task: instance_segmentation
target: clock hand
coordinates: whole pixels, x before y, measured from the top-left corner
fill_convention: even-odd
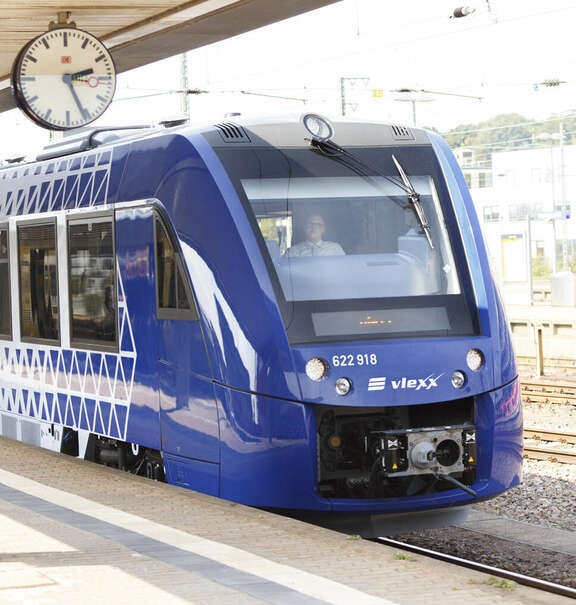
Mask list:
[[[78,96],[72,84],[71,74],[62,74],[62,80],[68,87],[73,97],[75,102],[78,107],[83,118],[89,118],[90,115],[85,109],[82,105]]]
[[[79,78],[83,76],[92,74],[95,71],[91,68],[71,74],[71,79]]]

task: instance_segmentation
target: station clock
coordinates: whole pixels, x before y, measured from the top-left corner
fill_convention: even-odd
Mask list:
[[[100,117],[111,103],[114,95],[116,83],[116,70],[110,53],[101,41],[91,34],[73,27],[56,27],[33,39],[21,49],[14,63],[11,76],[12,91],[18,105],[30,119],[42,127],[53,130],[67,130],[84,126]]]

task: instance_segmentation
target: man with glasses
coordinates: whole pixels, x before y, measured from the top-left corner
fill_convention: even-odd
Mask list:
[[[318,256],[344,255],[345,253],[340,244],[336,242],[326,241],[322,240],[325,230],[325,223],[323,217],[319,215],[312,215],[307,218],[305,225],[305,230],[306,240],[293,246],[286,251],[285,256],[289,257]]]

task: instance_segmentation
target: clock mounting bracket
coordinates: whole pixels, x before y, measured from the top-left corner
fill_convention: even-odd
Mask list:
[[[76,23],[68,20],[71,16],[71,11],[59,11],[57,14],[57,21],[51,21],[49,24],[49,31],[54,29],[66,27],[71,28],[76,28]]]

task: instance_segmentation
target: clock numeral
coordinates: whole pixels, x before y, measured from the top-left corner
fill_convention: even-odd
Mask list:
[[[67,32],[64,32],[63,35],[63,43],[64,47],[67,47],[68,45],[68,36]]]
[[[46,49],[49,49],[50,47],[46,39],[42,39],[42,43],[43,43]]]
[[[27,55],[25,58],[28,60],[29,60],[35,63],[37,62],[37,59],[31,55]]]
[[[104,59],[105,57],[105,55],[103,54],[99,55],[95,60],[95,62],[98,62]]]
[[[83,43],[81,47],[83,49],[85,49],[88,43],[89,43],[89,39],[87,38],[85,38]]]

